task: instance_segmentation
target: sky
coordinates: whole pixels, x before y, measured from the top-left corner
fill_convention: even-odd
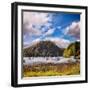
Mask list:
[[[48,40],[54,42],[57,46],[62,48],[66,48],[69,44],[78,40],[80,40],[80,14],[73,13],[57,12],[35,12],[27,11],[23,11],[23,45],[24,47],[29,46],[30,46],[37,43],[38,42],[42,41],[46,41]]]

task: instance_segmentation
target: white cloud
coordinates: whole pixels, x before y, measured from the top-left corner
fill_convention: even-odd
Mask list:
[[[51,41],[55,43],[58,47],[62,48],[66,48],[70,43],[70,41],[62,38],[59,38],[55,37],[57,38],[51,37],[47,37],[42,41]],[[42,42],[41,36],[40,38],[34,39],[31,43],[27,42],[24,43],[24,46],[27,47],[34,45],[40,42],[41,40]]]
[[[80,39],[80,22],[72,22],[72,24],[70,26],[66,27],[66,32],[64,33],[72,36],[74,36],[76,39]]]
[[[54,29],[50,29],[43,35],[48,36],[54,33]]]
[[[52,15],[49,15],[49,13],[44,13],[38,12],[40,13],[36,12],[23,12],[23,32],[25,33],[29,33],[30,35],[34,35],[38,36],[42,34],[42,30],[41,32],[40,28],[43,24],[44,25],[47,27],[50,27],[51,25],[51,23],[49,23],[52,19]],[[33,27],[34,26],[36,27]]]
[[[48,16],[48,13],[44,13],[32,12],[23,12],[24,15],[23,18],[24,23],[31,22],[29,23],[36,24],[40,24],[38,25],[42,24],[46,24],[49,19],[50,21],[50,17],[46,17]]]
[[[24,41],[26,42],[23,42],[23,47],[25,48],[29,46],[29,42],[28,41]]]
[[[62,48],[66,48],[70,43],[70,41],[62,38],[56,38],[49,37],[45,38],[45,40],[49,40],[55,43],[58,47]]]
[[[49,28],[50,27],[52,26],[52,23],[46,23],[45,26]]]
[[[41,40],[42,39],[38,38],[34,40],[33,39],[32,44],[35,44],[41,41]]]
[[[34,29],[32,24],[26,24],[24,27],[24,33],[29,33],[29,35],[34,35],[38,36],[41,35],[41,31],[35,28]]]
[[[38,39],[34,39],[34,40],[30,42],[31,41],[24,42],[24,48],[26,48],[36,44],[40,42],[41,40],[41,38],[36,38]]]

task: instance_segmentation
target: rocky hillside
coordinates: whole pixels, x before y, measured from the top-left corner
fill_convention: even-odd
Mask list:
[[[50,41],[40,41],[40,42],[34,45],[27,48],[23,49],[23,56],[26,57],[32,57],[32,56],[36,57],[40,56],[43,57],[48,56],[46,57],[50,56],[54,57],[55,56],[62,56],[63,54],[64,49],[62,48],[60,48],[56,45],[54,45],[56,44]]]

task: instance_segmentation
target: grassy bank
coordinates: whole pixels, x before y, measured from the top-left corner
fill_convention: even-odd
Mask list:
[[[40,64],[26,65],[23,66],[23,76],[26,77],[31,77],[46,76],[56,76],[71,75],[75,75],[80,74],[80,62],[78,62],[72,63],[74,62],[70,63],[72,62],[69,63],[55,64],[50,63],[46,64]]]

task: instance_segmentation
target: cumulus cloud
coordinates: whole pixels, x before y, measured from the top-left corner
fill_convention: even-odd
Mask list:
[[[45,13],[31,12],[23,12],[23,30],[24,34],[27,33],[29,33],[30,37],[32,35],[38,36],[42,35],[42,31],[41,28],[40,30],[41,26],[45,25],[44,26],[49,28],[51,25],[50,21],[52,20],[52,15],[49,15],[49,13]]]
[[[62,38],[58,38],[49,37],[45,38],[45,40],[49,40],[55,43],[58,47],[62,48],[66,48],[70,43],[70,41]]]
[[[25,25],[24,24],[24,28],[23,32],[26,33],[27,33],[31,36],[32,35],[36,35],[37,36],[41,35],[41,31],[39,29],[33,28],[33,25],[29,23]]]
[[[29,23],[36,24],[40,24],[38,25],[42,24],[46,24],[49,19],[50,22],[51,18],[52,17],[48,17],[48,13],[44,13],[32,12],[23,12],[23,16],[24,14],[23,19],[24,23],[31,22]]]
[[[76,39],[80,39],[80,22],[72,22],[72,24],[70,26],[66,27],[66,32],[64,33],[72,36],[76,38]]]

